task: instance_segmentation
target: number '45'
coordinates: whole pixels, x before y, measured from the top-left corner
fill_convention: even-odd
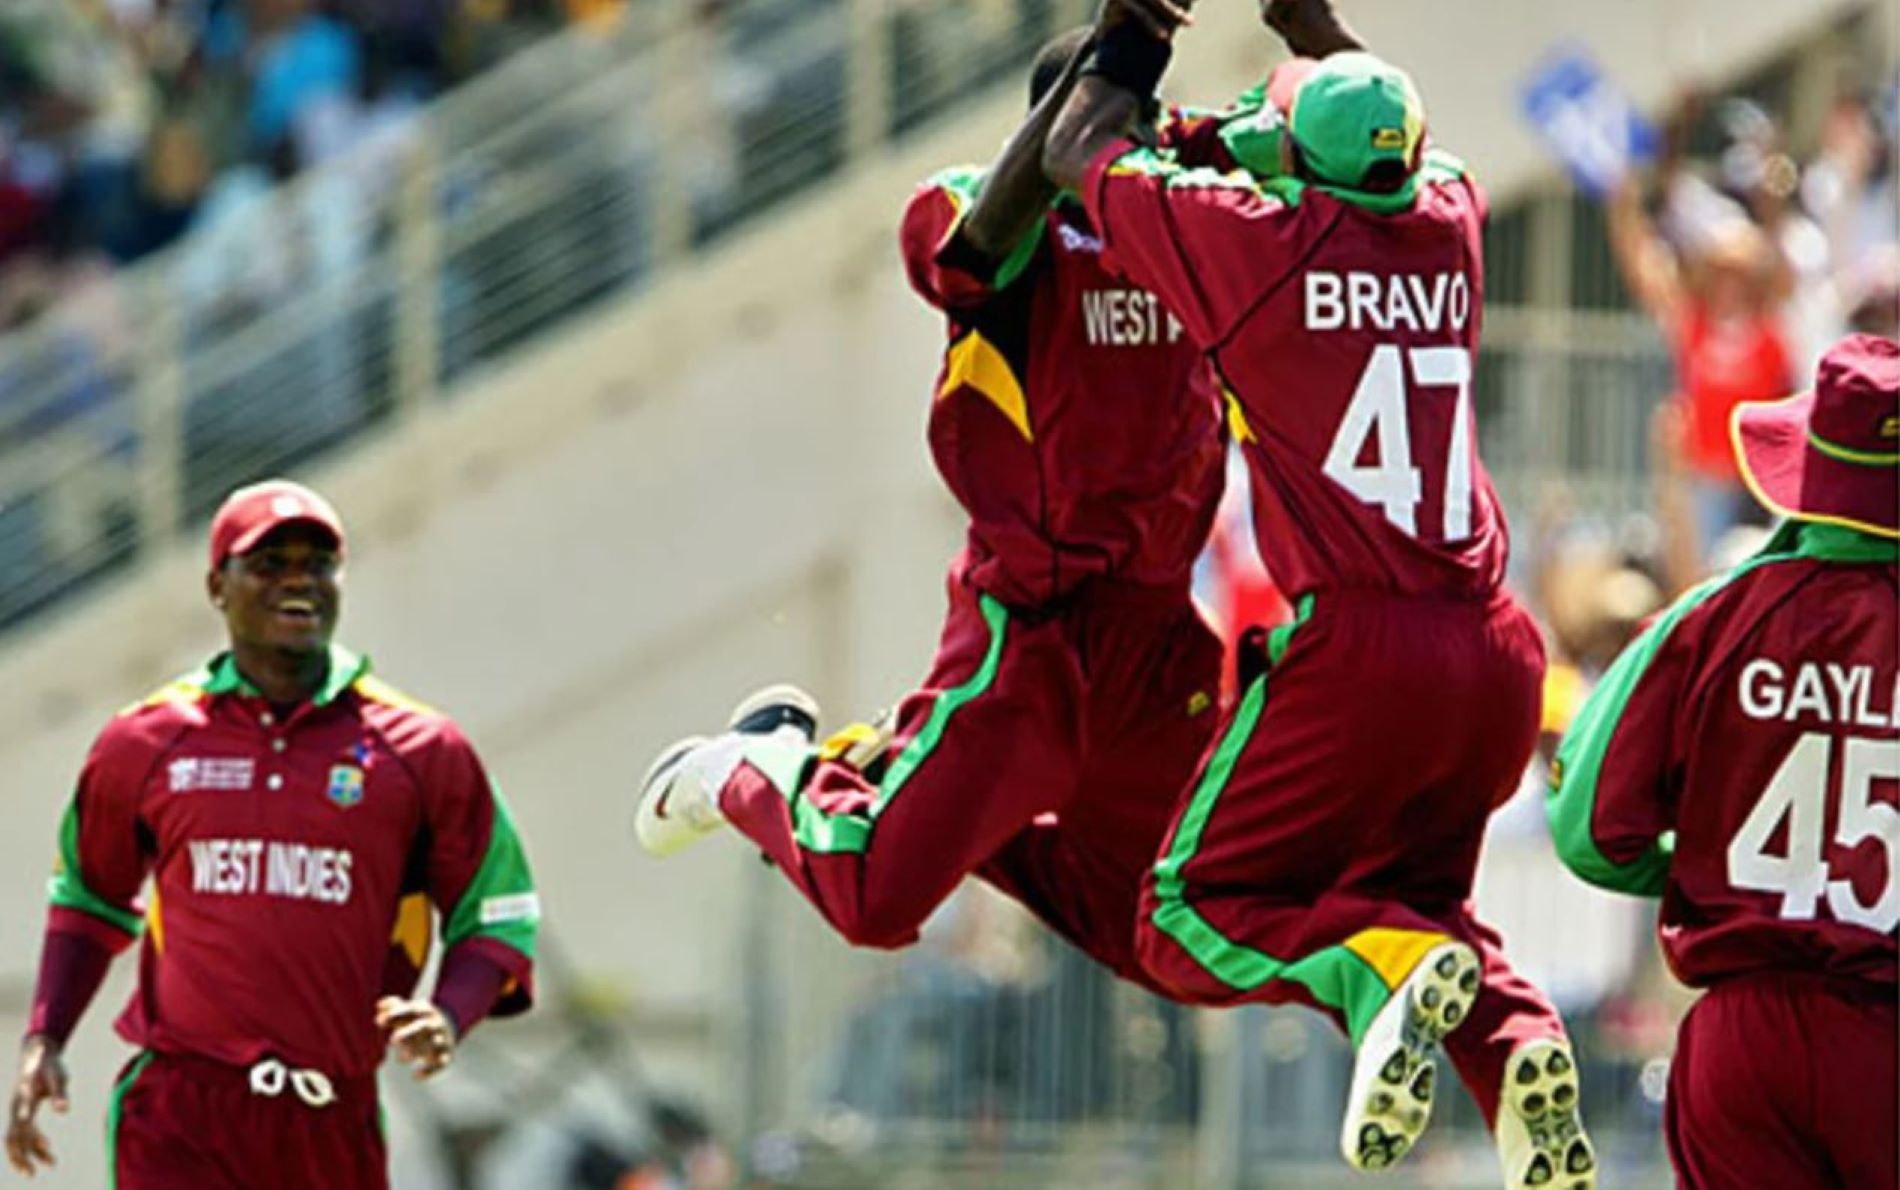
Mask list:
[[[1804,733],[1793,747],[1727,848],[1728,880],[1735,888],[1781,894],[1780,917],[1792,920],[1813,920],[1824,897],[1834,919],[1888,934],[1900,924],[1900,809],[1871,799],[1873,781],[1900,779],[1900,741],[1850,737],[1843,739],[1839,809],[1833,844],[1844,852],[1871,838],[1877,840],[1885,852],[1885,885],[1873,905],[1861,903],[1850,879],[1831,879],[1823,844],[1831,753],[1836,740],[1822,733]],[[1785,855],[1768,854],[1769,841],[1784,818],[1788,823]]]
[[[1456,395],[1445,475],[1442,541],[1462,541],[1471,535],[1470,352],[1465,347],[1445,346],[1403,348],[1389,344],[1374,348],[1322,465],[1323,472],[1364,502],[1380,506],[1387,520],[1411,537],[1418,537],[1417,506],[1423,497],[1420,473],[1412,461],[1404,364],[1407,356],[1418,388],[1454,388]],[[1376,434],[1378,464],[1361,466],[1358,461],[1367,438]]]

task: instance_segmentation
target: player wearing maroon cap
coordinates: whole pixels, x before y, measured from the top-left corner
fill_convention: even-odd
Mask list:
[[[1200,1003],[1306,1000],[1341,1018],[1358,1051],[1340,1142],[1352,1165],[1380,1169],[1405,1154],[1425,1126],[1432,1090],[1432,1046],[1441,1039],[1496,1131],[1508,1185],[1591,1186],[1596,1161],[1580,1125],[1575,1061],[1550,1003],[1508,968],[1494,933],[1473,919],[1468,902],[1487,815],[1513,792],[1535,744],[1544,658],[1538,628],[1502,587],[1508,545],[1503,514],[1476,451],[1470,392],[1482,302],[1482,194],[1453,158],[1425,147],[1422,107],[1407,76],[1366,53],[1324,0],[1277,0],[1262,11],[1297,54],[1320,59],[1292,89],[1284,128],[1269,102],[1220,139],[1240,169],[1201,168],[1120,135],[1128,114],[1165,67],[1170,45],[1125,22],[1095,49],[1094,63],[1048,135],[1044,163],[1054,181],[1080,194],[1113,259],[1166,302],[1223,377],[1251,477],[1258,535],[1268,569],[1296,603],[1297,623],[1271,635],[1267,676],[1247,686],[1187,793],[1145,892],[1137,940],[1147,971],[1179,997]]]
[[[1223,477],[1218,395],[1200,352],[1152,294],[1122,279],[1079,203],[1058,198],[1039,171],[1039,138],[1017,137],[989,171],[948,170],[913,195],[899,233],[907,269],[918,294],[947,317],[948,346],[930,410],[929,438],[938,470],[969,516],[967,543],[948,574],[949,616],[928,678],[899,704],[888,734],[861,730],[820,751],[811,746],[816,709],[804,694],[777,688],[742,704],[725,736],[684,741],[665,752],[646,778],[636,828],[647,849],[663,855],[728,821],[757,844],[845,938],[860,945],[902,946],[965,875],[978,874],[1024,902],[1057,930],[1124,977],[1145,979],[1131,943],[1140,876],[1167,825],[1173,794],[1208,740],[1219,683],[1220,646],[1189,600],[1189,572],[1211,524]],[[1032,81],[1032,97],[1072,86],[1079,33],[1045,48]]]
[[[66,1076],[59,1054],[117,953],[143,934],[136,992],[117,1023],[120,1034],[140,1050],[113,1090],[108,1125],[109,1167],[118,1190],[257,1187],[353,1190],[387,1185],[374,1075],[387,1044],[423,1078],[447,1066],[458,1040],[482,1018],[526,1009],[539,907],[521,844],[473,749],[452,722],[371,677],[368,662],[330,643],[340,605],[341,521],[320,495],[279,481],[234,492],[212,525],[208,594],[225,619],[231,648],[117,716],[95,741],[62,826],[40,972],[7,1134],[8,1159],[23,1173],[53,1162],[50,1144],[35,1122],[43,1101],[65,1110]],[[409,998],[431,945],[430,904],[441,914],[445,952],[433,1003]]]
[[[1664,953],[1679,980],[1708,990],[1683,1021],[1668,1092],[1664,1130],[1681,1185],[1697,1189],[1900,1185],[1900,1029],[1896,1023],[1900,910],[1900,519],[1900,343],[1861,335],[1842,341],[1821,362],[1816,390],[1789,400],[1738,406],[1731,425],[1742,476],[1765,506],[1789,518],[1756,557],[1687,593],[1622,654],[1587,701],[1558,752],[1548,811],[1561,858],[1582,878],[1615,890],[1662,897],[1659,931]]]

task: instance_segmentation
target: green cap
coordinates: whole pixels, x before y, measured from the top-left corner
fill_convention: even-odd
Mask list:
[[[1372,167],[1383,161],[1398,161],[1414,172],[1419,162],[1424,128],[1423,106],[1409,75],[1372,54],[1360,52],[1335,53],[1320,61],[1296,90],[1288,125],[1310,171],[1319,180],[1347,189],[1359,189]],[[1411,191],[1410,181],[1402,190]]]

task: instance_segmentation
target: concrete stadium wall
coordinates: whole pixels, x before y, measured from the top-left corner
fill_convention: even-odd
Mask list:
[[[539,869],[556,941],[585,974],[586,991],[640,1009],[653,1074],[696,1090],[729,1122],[764,1111],[756,1062],[806,1069],[845,990],[874,960],[847,956],[788,895],[758,895],[773,879],[745,849],[722,842],[660,866],[634,852],[628,831],[634,785],[651,753],[679,733],[716,726],[735,697],[763,680],[801,679],[842,716],[871,710],[901,692],[927,661],[939,614],[941,565],[955,546],[957,518],[933,480],[921,435],[941,331],[905,288],[892,245],[892,220],[913,181],[941,163],[987,157],[1017,115],[1013,91],[810,198],[695,267],[545,342],[412,423],[308,476],[336,499],[354,534],[343,638],[374,655],[385,677],[462,720],[510,796]],[[37,952],[42,884],[60,811],[89,738],[115,709],[219,647],[217,626],[202,597],[202,554],[194,541],[0,647],[0,806],[0,1029],[15,1027]],[[1750,62],[1837,6],[1799,0],[1521,4],[1495,0],[1412,0],[1362,0],[1352,11],[1373,42],[1416,70],[1439,134],[1501,190],[1526,183],[1547,167],[1515,115],[1516,73],[1555,40],[1591,44],[1644,99],[1659,100],[1687,65],[1712,74]],[[122,1048],[105,1034],[130,966],[124,962],[73,1050],[76,1120],[57,1126],[65,1161],[52,1185],[101,1184],[95,1127]],[[1207,5],[1175,72],[1184,96],[1213,101],[1240,90],[1270,57],[1239,4]],[[809,954],[775,1055],[748,1044],[739,986],[748,963],[771,951]],[[494,1037],[534,1038],[529,1024]]]

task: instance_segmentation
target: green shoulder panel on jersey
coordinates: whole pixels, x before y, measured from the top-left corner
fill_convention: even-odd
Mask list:
[[[925,188],[938,190],[947,196],[956,212],[951,235],[974,207],[981,193],[987,170],[976,166],[962,165],[941,170],[926,181]],[[1022,275],[1033,258],[1043,236],[1045,222],[1039,219],[1000,264],[990,282],[990,288],[999,291],[1005,289]]]
[[[482,863],[456,905],[446,915],[443,929],[444,947],[478,936],[494,939],[533,959],[540,915],[540,903],[528,862],[511,814],[500,791],[491,787],[494,809],[489,841]]]
[[[1788,523],[1776,532],[1762,550],[1729,573],[1711,578],[1683,595],[1618,657],[1584,704],[1564,738],[1553,763],[1546,810],[1559,858],[1580,877],[1603,888],[1640,895],[1658,895],[1666,884],[1673,848],[1671,835],[1657,840],[1643,855],[1628,863],[1616,863],[1600,851],[1593,830],[1601,773],[1630,700],[1655,659],[1684,620],[1711,599],[1763,565],[1801,560],[1864,561],[1868,543],[1879,544],[1875,538],[1832,527]]]
[[[140,934],[143,922],[139,914],[127,908],[115,905],[94,893],[82,880],[79,858],[79,814],[76,800],[69,804],[61,823],[57,860],[48,887],[49,900],[52,905],[85,913],[134,937]]]
[[[1247,193],[1263,200],[1291,207],[1299,205],[1307,184],[1289,176],[1262,176],[1241,169],[1223,170],[1205,166],[1189,167],[1182,165],[1173,152],[1136,146],[1115,159],[1108,167],[1109,176],[1143,176],[1161,179],[1168,188],[1220,190]]]

